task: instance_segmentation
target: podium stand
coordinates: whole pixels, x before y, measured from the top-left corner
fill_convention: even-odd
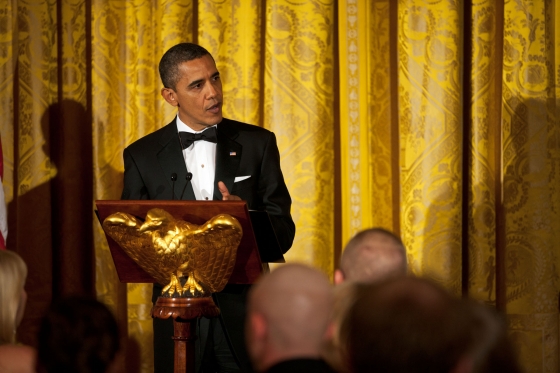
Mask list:
[[[157,208],[165,210],[175,218],[199,225],[220,214],[228,214],[236,218],[242,226],[243,234],[237,252],[237,256],[234,268],[228,284],[251,284],[255,282],[263,271],[263,266],[259,252],[250,214],[245,201],[165,201],[143,200],[97,200],[96,204],[98,217],[101,224],[110,215],[117,212],[124,212],[143,220],[150,209]],[[201,298],[173,298],[159,297],[155,305],[152,309],[152,317],[166,319],[171,317],[174,321],[175,360],[174,361],[175,373],[194,372],[195,360],[194,342],[196,339],[196,319],[202,317],[215,317],[219,315],[219,311],[211,297]],[[126,283],[152,283],[157,282],[128,256],[112,238],[106,234],[108,244],[117,272],[120,281]],[[266,253],[266,258],[280,258],[276,261],[284,261],[281,252]],[[259,224],[262,224],[262,216],[259,216]]]

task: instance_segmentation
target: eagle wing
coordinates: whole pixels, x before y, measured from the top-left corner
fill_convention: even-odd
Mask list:
[[[194,272],[195,277],[201,282],[209,287],[211,292],[219,292],[225,287],[233,271],[236,259],[237,249],[240,243],[243,232],[240,224],[236,218],[226,214],[221,214],[215,216],[192,232],[192,260],[192,264],[189,265],[189,269]]]
[[[148,234],[137,231],[142,224],[142,222],[132,215],[121,212],[117,212],[107,217],[103,223],[103,229],[139,266],[159,283],[163,285],[169,283],[170,274],[169,270],[162,268],[160,255],[159,257],[153,247],[152,237]]]

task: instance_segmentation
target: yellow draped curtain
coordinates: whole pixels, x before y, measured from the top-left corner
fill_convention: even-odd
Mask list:
[[[560,0],[425,1],[421,0],[312,0],[306,1],[172,0],[56,0],[44,2],[13,0],[0,3],[0,115],[5,174],[3,182],[9,209],[8,247],[21,253],[31,267],[28,285],[31,302],[19,335],[32,343],[37,320],[52,297],[69,292],[93,292],[113,308],[130,335],[129,355],[140,361],[139,371],[152,371],[150,285],[119,283],[104,236],[93,212],[95,199],[119,199],[122,186],[122,148],[169,122],[175,111],[161,99],[157,65],[163,52],[180,41],[196,41],[213,53],[224,81],[224,116],[269,128],[277,134],[284,174],[293,199],[292,213],[297,227],[295,242],[285,259],[309,263],[332,275],[344,243],[360,229],[379,225],[400,233],[407,247],[411,272],[431,278],[458,295],[463,294],[493,304],[508,315],[510,330],[528,372],[558,372],[559,330],[558,319],[560,216]]]

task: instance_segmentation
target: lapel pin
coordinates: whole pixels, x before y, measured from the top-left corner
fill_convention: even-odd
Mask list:
[[[236,152],[230,152],[229,155],[232,156],[236,156]]]

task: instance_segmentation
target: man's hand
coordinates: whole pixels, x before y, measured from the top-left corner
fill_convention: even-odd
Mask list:
[[[225,201],[230,200],[241,200],[241,198],[235,195],[231,195],[228,190],[224,183],[221,181],[218,182],[218,187],[223,197],[224,202]]]

